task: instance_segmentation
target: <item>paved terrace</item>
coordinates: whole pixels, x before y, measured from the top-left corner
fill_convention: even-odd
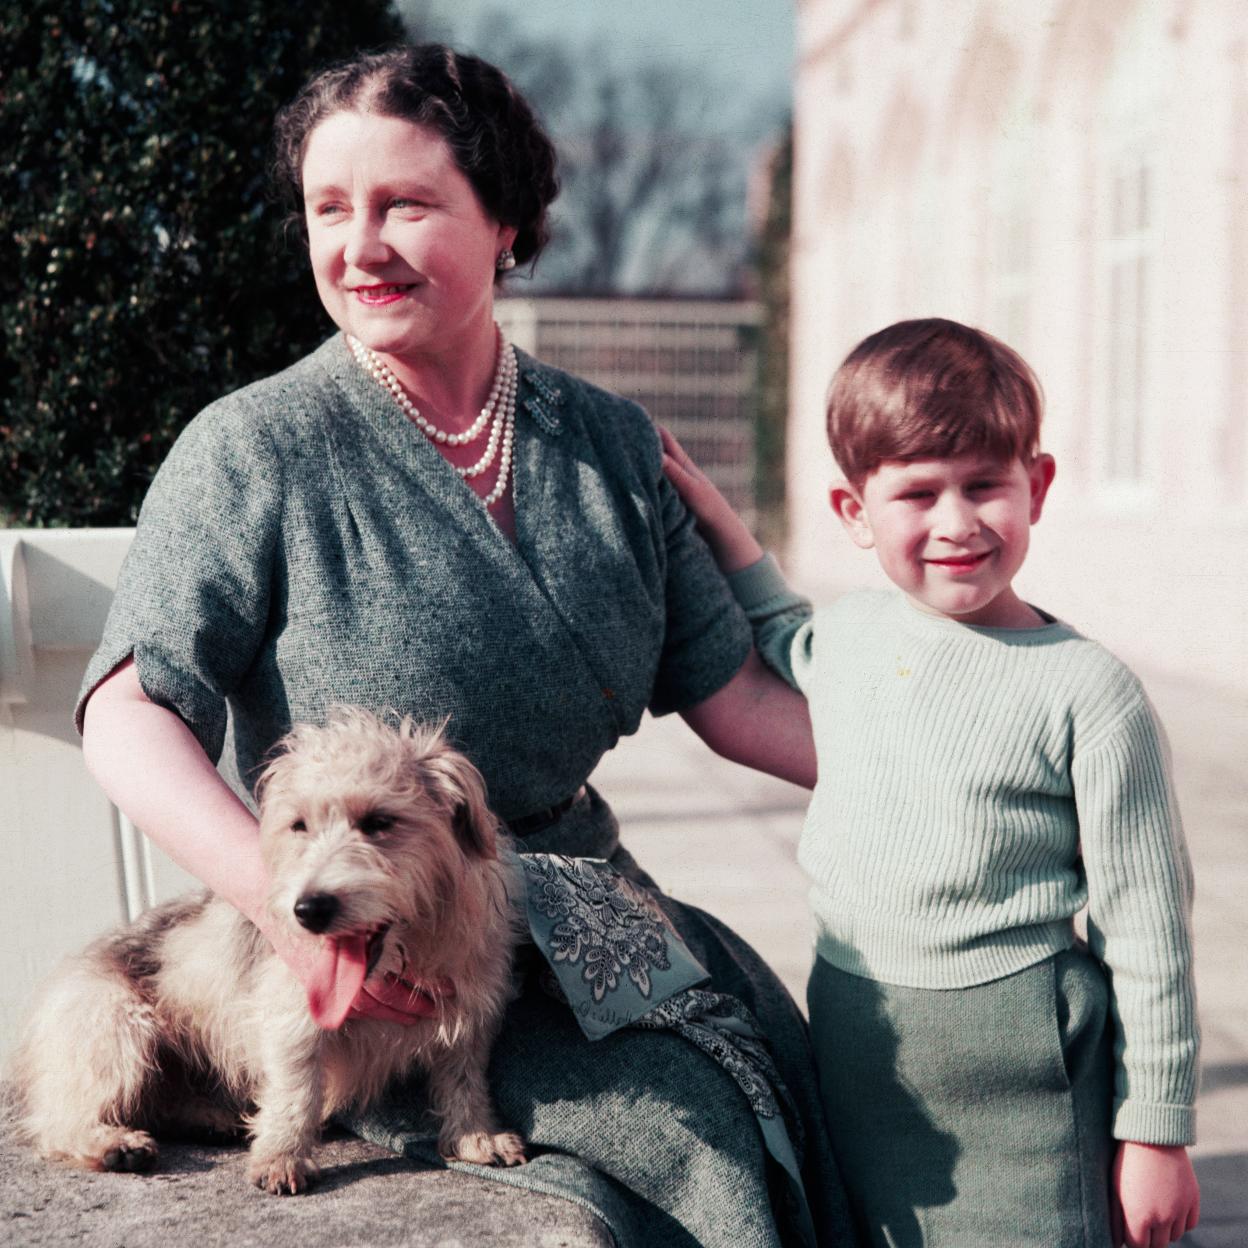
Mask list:
[[[1195,1164],[1202,1188],[1202,1224],[1181,1242],[1187,1248],[1248,1248],[1248,699],[1145,673],[1148,689],[1166,726],[1174,755],[1177,786],[1196,877],[1195,940],[1198,988],[1203,1034],[1203,1077]],[[646,722],[640,735],[605,759],[595,780],[620,814],[625,841],[639,862],[673,895],[712,911],[751,941],[775,968],[799,1002],[803,1002],[811,938],[804,880],[794,861],[806,795],[791,785],[727,764],[711,755],[676,718]]]
[[[280,1201],[245,1187],[241,1151],[183,1147],[167,1150],[163,1169],[153,1177],[84,1174],[40,1165],[0,1136],[0,1244],[28,1247],[74,1243],[99,1248],[178,1248],[182,1245],[267,1246],[422,1245],[453,1248],[485,1242],[503,1248],[592,1248],[607,1242],[593,1217],[561,1200],[517,1194],[492,1183],[408,1163],[355,1140],[334,1140],[322,1154],[326,1177],[314,1196]],[[801,1001],[811,941],[804,882],[793,860],[806,796],[793,787],[716,760],[675,718],[652,722],[605,761],[595,780],[618,809],[633,854],[673,894],[718,914],[756,944]],[[1203,1225],[1183,1242],[1190,1248],[1241,1248],[1248,1243],[1248,990],[1245,977],[1248,797],[1241,776],[1248,749],[1248,702],[1159,678],[1149,685],[1170,730],[1198,884],[1195,922],[1205,1047],[1205,1073],[1196,1164],[1204,1192]]]

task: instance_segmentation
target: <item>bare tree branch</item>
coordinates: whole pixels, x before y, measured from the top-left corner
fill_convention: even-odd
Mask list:
[[[474,46],[512,76],[544,118],[560,150],[563,190],[554,210],[554,238],[538,269],[536,287],[581,293],[729,293],[742,268],[746,252],[745,187],[750,151],[721,130],[716,112],[717,86],[693,65],[652,61],[639,66],[624,64],[605,46],[578,51],[528,38],[508,12],[496,12],[482,24]]]

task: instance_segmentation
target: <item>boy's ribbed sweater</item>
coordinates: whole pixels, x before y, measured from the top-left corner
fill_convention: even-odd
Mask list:
[[[1188,925],[1192,877],[1169,778],[1167,751],[1147,698],[1135,676],[1106,650],[1060,622],[1025,630],[971,627],[919,610],[897,591],[856,592],[815,613],[787,587],[770,557],[730,578],[766,661],[808,697],[820,770],[801,840],[798,859],[812,880],[819,954],[844,971],[895,984],[953,990],[1009,975],[1073,945],[1072,916],[1089,904],[1089,945],[1110,976],[1116,1029],[1115,1137],[1159,1144],[1192,1143],[1198,1042]]]

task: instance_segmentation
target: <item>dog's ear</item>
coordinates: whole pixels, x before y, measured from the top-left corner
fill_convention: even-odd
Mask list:
[[[474,803],[466,801],[455,809],[453,827],[464,851],[489,860],[497,857],[497,842],[496,838],[497,822],[493,814],[486,809],[482,818],[482,811],[476,808]]]
[[[437,747],[422,760],[422,769],[427,785],[439,796],[452,813],[454,831],[465,853],[485,858],[496,858],[498,820],[489,808],[484,780],[477,768],[460,752],[440,742]]]

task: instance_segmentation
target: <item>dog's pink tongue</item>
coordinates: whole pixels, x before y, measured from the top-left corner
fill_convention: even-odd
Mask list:
[[[361,934],[335,938],[323,937],[313,969],[312,978],[307,986],[307,996],[310,1013],[319,1027],[334,1031],[343,1023],[366,978],[367,964],[367,935]]]

